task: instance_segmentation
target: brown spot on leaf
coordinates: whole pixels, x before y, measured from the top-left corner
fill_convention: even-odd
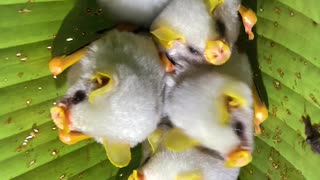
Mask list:
[[[291,111],[288,109],[286,109],[287,114],[290,115],[291,115]]]
[[[302,73],[298,72],[296,73],[295,74],[298,79],[301,79],[301,74]]]
[[[274,87],[278,90],[282,89],[281,88],[281,85],[279,81],[275,80],[273,82]]]
[[[276,106],[274,105],[272,105],[272,115],[273,117],[277,117],[277,112],[278,110]]]
[[[284,77],[284,73],[281,68],[278,68],[277,71],[281,78],[283,78]]]
[[[273,162],[272,165],[274,169],[278,169],[280,167],[279,163]]]
[[[7,124],[11,124],[13,120],[12,117],[10,117],[4,122]]]
[[[273,138],[273,142],[276,144],[281,143],[281,135],[282,133],[280,128],[278,126],[275,130]]]
[[[316,104],[319,106],[320,106],[320,105],[317,100],[315,96],[311,93],[310,96],[311,100]]]
[[[312,22],[313,26],[315,26],[315,27],[319,24],[315,21]]]
[[[17,74],[19,78],[22,78],[24,74],[23,72],[20,72]]]

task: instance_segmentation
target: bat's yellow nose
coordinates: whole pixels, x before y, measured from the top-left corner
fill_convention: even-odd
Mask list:
[[[225,161],[225,166],[228,167],[242,167],[248,164],[252,161],[252,156],[250,151],[245,149],[242,149],[240,146],[239,148],[232,152],[228,155]]]
[[[205,57],[208,62],[215,65],[221,65],[225,63],[230,57],[231,55],[231,51],[228,45],[222,41],[221,40],[217,40],[213,41],[214,40],[208,40],[206,44],[206,46],[204,54]]]
[[[66,108],[63,106],[56,106],[51,108],[51,116],[55,124],[59,129],[59,137],[60,141],[64,143],[69,145],[74,144],[85,139],[87,139],[91,137],[79,132],[72,132],[70,129],[70,122]]]
[[[51,117],[56,126],[65,133],[69,133],[70,131],[69,123],[70,125],[70,123],[68,119],[67,113],[64,107],[60,106],[54,106],[56,107],[52,107],[50,111],[51,113]]]

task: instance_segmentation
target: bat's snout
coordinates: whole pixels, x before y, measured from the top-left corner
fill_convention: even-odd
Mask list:
[[[228,154],[225,160],[225,166],[228,167],[232,168],[235,167],[242,167],[248,164],[252,161],[252,156],[251,151],[244,147],[239,146],[236,150],[235,150]]]
[[[51,108],[50,113],[51,113],[51,117],[53,120],[53,121],[58,128],[66,133],[69,133],[70,131],[70,121],[69,121],[67,109],[65,104],[61,103],[60,103],[56,106]]]
[[[69,117],[68,109],[65,103],[58,103],[58,105],[54,107],[52,107],[50,111],[51,113],[51,117],[56,126],[59,128],[59,137],[60,141],[64,143],[69,145],[74,144],[83,140],[90,138],[90,136],[88,136],[79,132],[72,131],[70,127],[71,125],[71,123]]]
[[[215,65],[221,65],[225,63],[230,57],[231,55],[231,51],[229,46],[224,42],[220,40],[214,40],[216,41],[208,40],[206,44],[206,46],[204,54],[205,57],[208,62]]]

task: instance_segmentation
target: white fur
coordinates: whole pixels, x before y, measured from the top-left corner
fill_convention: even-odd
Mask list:
[[[252,79],[250,67],[246,55],[240,55],[235,51],[228,63],[222,66],[200,65],[191,67],[176,78],[176,84],[169,90],[169,94],[166,99],[165,110],[173,124],[184,131],[188,135],[198,140],[205,147],[216,150],[224,157],[229,153],[234,150],[240,145],[244,146],[250,150],[253,150],[253,130],[253,99],[251,91]],[[233,90],[239,93],[247,101],[247,105],[243,108],[235,110],[230,113],[230,123],[234,120],[242,122],[245,128],[245,143],[235,133],[231,125],[223,125],[219,123],[219,113],[218,109],[222,106],[222,100],[225,90]]]
[[[188,45],[193,47],[203,54],[204,52],[207,40],[225,39],[229,44],[232,47],[237,38],[239,34],[239,23],[237,11],[237,5],[240,4],[239,0],[225,0],[224,4],[219,7],[219,11],[215,12],[214,15],[210,15],[208,6],[204,0],[172,0],[167,6],[160,14],[155,20],[151,26],[152,31],[153,30],[162,26],[166,26],[172,28],[176,32],[184,36],[186,40]],[[226,26],[227,33],[226,34],[227,37],[223,37],[217,32],[216,27],[216,19],[219,18],[223,21]],[[171,50],[168,50],[169,54]]]
[[[174,152],[164,147],[162,143],[160,142],[159,146],[154,154],[139,171],[143,173],[145,180],[175,180],[178,174],[197,171],[202,173],[204,180],[212,180],[216,179],[220,180],[234,180],[238,178],[239,172],[239,168],[225,168],[224,161],[220,159],[220,157],[214,154],[199,150],[200,149],[193,148],[183,152]],[[147,145],[145,146],[143,151],[148,151]]]
[[[188,172],[197,170],[201,172],[205,180],[236,180],[239,174],[239,168],[226,168],[223,161],[203,153],[196,149],[191,149],[180,153],[171,151],[165,148],[164,150],[155,154],[143,168],[145,180],[174,180],[177,175],[184,172]]]
[[[166,5],[170,0],[99,0],[100,5],[104,8],[111,17],[119,21],[122,21],[136,24],[140,25],[149,26],[154,19]]]
[[[114,79],[115,84],[111,91],[96,98],[93,104],[90,104],[87,99],[80,103],[69,107],[72,130],[80,131],[85,133],[94,137],[99,141],[103,138],[107,138],[111,140],[126,142],[133,146],[142,141],[155,129],[160,119],[162,111],[162,99],[164,71],[159,59],[155,46],[150,38],[125,32],[112,31],[90,45],[88,53],[75,65],[69,71],[68,79],[73,81],[66,97],[72,97],[77,90],[83,90],[88,94],[92,91],[93,85],[90,79],[97,71],[102,72],[110,75]]]

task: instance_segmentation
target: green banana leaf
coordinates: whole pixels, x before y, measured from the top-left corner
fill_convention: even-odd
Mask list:
[[[127,168],[119,169],[112,166],[106,157],[103,147],[92,140],[88,140],[78,144],[70,146],[64,145],[58,140],[56,128],[50,118],[50,109],[56,100],[63,95],[66,89],[65,73],[54,79],[48,69],[48,64],[50,57],[70,53],[97,38],[103,31],[112,28],[114,23],[109,19],[104,19],[104,12],[99,9],[92,0],[0,0],[0,7],[0,104],[0,179],[124,179],[138,166],[141,155],[140,147],[133,149],[133,161]],[[313,123],[319,123],[320,92],[317,88],[320,84],[318,76],[320,72],[320,55],[318,45],[320,41],[319,34],[320,12],[317,8],[317,2],[313,0],[306,1],[296,0],[245,0],[244,4],[256,10],[258,17],[256,28],[255,41],[247,41],[244,33],[240,38],[244,46],[248,46],[248,50],[255,73],[255,79],[264,100],[269,106],[269,119],[262,124],[263,133],[255,138],[255,149],[252,163],[242,169],[240,179],[318,179],[320,172],[317,167],[320,163],[320,155],[313,153],[305,142],[304,127],[300,117],[306,113],[310,115]]]

